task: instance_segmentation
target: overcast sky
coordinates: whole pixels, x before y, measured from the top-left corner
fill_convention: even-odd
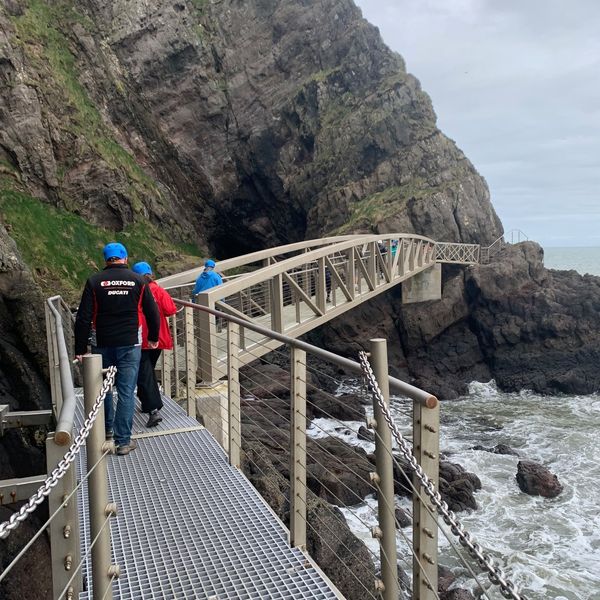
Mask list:
[[[488,182],[493,203],[506,231],[518,229],[545,246],[600,246],[600,0],[355,0],[368,20],[379,28],[385,43],[404,57],[408,71],[415,75],[432,99],[440,129],[457,143]]]

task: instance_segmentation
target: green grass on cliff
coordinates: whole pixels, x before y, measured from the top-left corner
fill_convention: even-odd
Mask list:
[[[427,187],[423,181],[416,178],[408,184],[400,186],[391,186],[380,192],[368,196],[350,205],[351,212],[346,223],[335,231],[336,234],[348,233],[358,228],[373,227],[402,210],[410,198],[418,198],[432,194],[435,190]]]
[[[198,255],[198,249],[184,244],[176,245],[154,226],[137,224],[117,233],[91,224],[81,217],[57,208],[21,192],[0,187],[0,219],[7,227],[26,263],[32,270],[38,282],[46,292],[63,294],[68,300],[77,300],[87,276],[103,266],[102,249],[108,241],[119,241],[128,248],[130,263],[143,260],[153,263],[166,252],[174,250],[186,254]]]

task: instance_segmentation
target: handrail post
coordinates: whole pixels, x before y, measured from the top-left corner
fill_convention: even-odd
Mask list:
[[[76,484],[75,464],[73,462],[64,476],[52,490],[48,498],[48,510],[51,515],[63,504],[63,510],[50,523],[50,533],[53,597],[58,598],[71,576],[72,569],[76,568],[80,561],[80,535],[77,505],[77,494],[73,494],[69,499],[64,501],[74,489]],[[53,432],[46,438],[46,454],[47,468],[49,473],[54,469],[65,454],[65,448],[55,443]],[[81,571],[72,581],[70,588],[73,598],[78,598],[82,588],[82,575]]]
[[[306,467],[306,351],[290,347],[291,375],[290,387],[292,406],[291,414],[290,457],[290,541],[292,546],[305,548],[307,543],[306,526],[307,512]]]
[[[189,307],[185,307],[184,312],[184,339],[186,374],[186,390],[187,412],[189,417],[196,418],[196,399],[195,395],[196,381],[196,372],[197,366],[194,335],[194,313],[193,309]]]
[[[45,311],[49,368],[51,395],[55,418],[58,418],[62,405],[62,392],[60,382],[59,355],[57,344],[57,340],[56,323],[48,304],[45,304]]]
[[[397,559],[393,467],[391,433],[378,402],[374,398],[374,417],[376,422],[375,437],[375,452],[377,475],[376,480],[378,495],[378,514],[379,524],[382,534],[380,540],[380,555],[382,578],[384,589],[382,595],[383,600],[397,600],[399,596],[399,589]],[[387,343],[385,339],[370,339],[371,361],[375,377],[385,401],[389,407],[389,383],[388,374]]]
[[[198,311],[198,321],[199,339],[197,340],[199,348],[198,355],[198,365],[202,381],[206,383],[211,383],[219,379],[216,370],[216,354],[217,342],[216,319],[214,315],[204,311]],[[197,303],[203,306],[214,310],[215,306],[210,300],[207,293],[202,292],[197,297]]]
[[[374,242],[369,242],[368,247],[367,270],[368,273],[373,285],[373,289],[377,288],[379,281],[378,273],[377,269],[376,260],[377,244]]]
[[[272,300],[271,305],[271,325],[273,330],[282,334],[284,328],[283,319],[283,298],[282,279],[282,275],[278,274],[273,277],[271,281],[271,296]]]
[[[228,430],[229,450],[229,460],[231,465],[239,469],[241,464],[240,458],[241,442],[240,384],[239,377],[239,339],[240,325],[227,321],[227,343],[228,357],[227,368],[228,382],[229,426]]]
[[[173,351],[173,362],[174,382],[174,386],[173,390],[175,395],[174,397],[179,401],[180,395],[180,379],[179,375],[180,355],[178,336],[178,327],[177,320],[178,314],[176,313],[173,317],[171,323],[171,334],[173,341],[174,348]]]
[[[102,405],[94,422],[86,441],[87,471],[95,467],[88,479],[88,492],[90,527],[90,540],[97,539],[91,553],[93,592],[93,600],[112,599],[112,578],[115,568],[111,566],[111,550],[110,525],[104,522],[110,514],[110,509],[108,494],[108,482],[106,461],[103,457],[105,440],[104,406]],[[83,356],[84,414],[90,413],[100,392],[102,385],[102,356],[97,354]]]
[[[169,397],[173,398],[172,381],[173,358],[177,350],[176,340],[173,341],[173,350],[164,350],[161,354],[161,383],[165,394]],[[176,316],[172,316],[168,317],[169,327],[172,327],[172,322]]]
[[[316,295],[315,297],[317,306],[322,312],[324,315],[326,308],[326,286],[325,263],[325,259],[326,258],[322,257],[317,260],[316,289]]]
[[[413,494],[413,600],[432,600],[437,598],[438,578],[438,527],[436,510],[429,500],[418,478],[414,475],[413,480],[418,494]],[[413,401],[413,455],[437,490],[439,479],[439,402],[434,408],[430,408]]]

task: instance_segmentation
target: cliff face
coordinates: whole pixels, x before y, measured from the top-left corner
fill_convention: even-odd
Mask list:
[[[69,276],[74,289],[97,266],[100,241],[81,245],[71,222],[57,224],[55,232],[39,240],[21,216],[41,202],[59,216],[78,215],[85,227],[95,227],[98,241],[119,233],[144,237],[157,258],[176,241],[207,245],[219,257],[337,231],[415,231],[438,239],[488,243],[502,233],[484,181],[456,146],[437,129],[430,101],[415,78],[406,73],[402,59],[383,44],[377,30],[363,19],[351,0],[325,0],[320,3],[294,0],[207,1],[119,0],[108,2],[97,0],[6,0],[0,10],[0,214],[46,292],[54,292],[56,282]],[[45,396],[39,340],[23,328],[21,345],[35,367],[35,399]],[[2,327],[8,345],[11,334],[21,321]],[[55,264],[56,256],[71,253],[72,264]],[[17,272],[28,272],[17,252]],[[10,294],[1,289],[0,302],[11,302]]]
[[[320,3],[285,0],[221,1],[76,1],[9,0],[0,12],[0,75],[6,85],[0,95],[0,158],[8,174],[31,194],[82,215],[91,222],[117,230],[140,220],[155,222],[181,238],[210,243],[213,250],[221,256],[337,230],[395,230],[423,232],[440,239],[491,242],[502,229],[490,203],[486,185],[462,153],[436,129],[433,107],[414,77],[406,73],[402,59],[383,44],[376,29],[365,21],[351,0],[328,0]]]
[[[352,231],[413,231],[437,239],[489,244],[503,232],[484,181],[458,148],[437,129],[432,105],[416,79],[406,72],[402,59],[384,45],[376,29],[364,20],[351,0],[302,1],[298,0],[177,0],[117,0],[109,3],[99,0],[6,0],[0,8],[0,177],[0,213],[25,252],[29,250],[28,229],[17,219],[20,198],[38,199],[97,227],[100,239],[138,227],[158,257],[177,241],[208,245],[212,254],[222,257],[325,233]],[[401,308],[394,293],[355,312],[322,332],[332,346],[348,352],[374,331],[391,336],[398,373],[439,389],[441,377],[454,396],[469,379],[497,377],[508,386],[529,385],[544,391],[564,388],[564,378],[509,375],[521,366],[499,350],[517,335],[529,347],[545,348],[553,334],[539,316],[533,333],[507,315],[499,326],[499,314],[521,315],[524,324],[542,309],[529,310],[527,293],[505,300],[486,267],[473,272],[445,269],[443,301],[430,305]],[[534,276],[531,253],[527,262],[506,275],[509,288],[513,274],[527,288],[550,287],[554,310],[567,315],[574,304],[569,290],[584,284],[564,284],[559,276]],[[33,362],[36,382],[43,378],[38,341],[25,330],[21,345]],[[99,248],[70,249],[83,267],[74,280],[97,267]],[[36,281],[46,278],[46,290],[64,275],[49,264],[33,264]],[[18,321],[3,329],[6,342],[19,325]],[[568,328],[557,336],[575,344]],[[586,390],[595,390],[593,378],[585,374]],[[42,398],[46,391],[38,385],[34,398]],[[377,327],[365,327],[378,312]],[[0,290],[2,302],[11,302],[7,292]],[[16,270],[28,271],[19,261]]]

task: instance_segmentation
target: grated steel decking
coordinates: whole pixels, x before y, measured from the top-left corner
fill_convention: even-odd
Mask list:
[[[122,600],[185,599],[225,600],[332,599],[340,597],[300,550],[288,547],[287,532],[246,478],[228,464],[225,453],[213,437],[169,398],[163,397],[165,404],[162,414],[165,420],[156,428],[148,431],[144,425],[146,416],[136,413],[134,420],[134,433],[154,435],[138,438],[138,449],[126,456],[109,455],[108,468],[111,499],[117,503],[119,515],[111,521],[113,562],[121,566],[121,576],[113,585],[114,598]],[[87,487],[83,486],[79,501],[80,521],[82,525],[82,554],[88,549],[90,541],[87,513]],[[83,421],[82,400],[78,404],[77,427]],[[80,477],[85,464],[85,451],[79,459]],[[92,598],[89,589],[80,595],[80,600]],[[86,563],[83,576],[87,578],[91,567]],[[190,428],[195,430],[179,432],[173,430]]]

